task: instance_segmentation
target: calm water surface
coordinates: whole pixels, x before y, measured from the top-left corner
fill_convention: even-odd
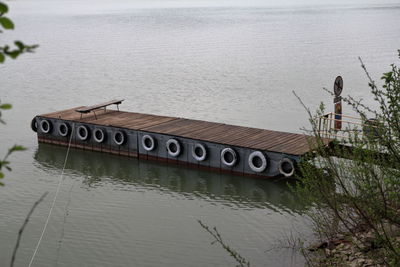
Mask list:
[[[396,59],[396,51],[400,46],[400,4],[284,7],[238,5],[234,7],[165,5],[125,1],[94,1],[10,1],[11,15],[18,27],[14,32],[2,34],[1,43],[16,39],[41,44],[37,52],[0,66],[0,93],[2,101],[14,103],[14,109],[3,114],[7,122],[0,132],[2,154],[13,143],[24,144],[30,150],[12,156],[13,171],[4,180],[6,186],[0,190],[0,266],[9,264],[17,232],[32,204],[47,190],[50,194],[34,213],[25,231],[17,258],[17,266],[27,266],[43,226],[61,174],[66,149],[37,143],[36,138],[28,126],[34,115],[61,109],[90,104],[118,97],[126,99],[122,106],[124,110],[222,122],[247,126],[295,132],[307,124],[306,113],[291,92],[296,91],[313,110],[321,100],[331,104],[331,98],[320,88],[331,87],[335,76],[341,73],[345,82],[344,95],[349,93],[370,103],[366,81],[357,58],[361,55],[374,77],[378,78]],[[196,223],[199,219],[211,226],[216,226],[227,241],[255,266],[299,266],[304,261],[290,250],[279,248],[279,240],[291,233],[309,236],[311,232],[307,218],[303,214],[305,207],[290,194],[285,181],[262,181],[71,149],[62,185],[48,228],[33,266],[234,266],[234,261],[217,245],[210,245],[212,238]]]

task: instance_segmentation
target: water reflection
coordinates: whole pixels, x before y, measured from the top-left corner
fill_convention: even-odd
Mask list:
[[[287,184],[289,180],[263,180],[199,170],[183,166],[171,165],[132,158],[122,157],[106,154],[75,149],[71,149],[66,167],[66,173],[75,174],[83,179],[84,185],[88,187],[101,186],[112,183],[117,190],[129,190],[130,186],[137,189],[154,190],[164,193],[177,194],[192,199],[201,198],[226,205],[243,208],[268,208],[276,211],[283,210],[290,212],[301,213],[304,207],[293,195],[289,190]],[[66,153],[66,148],[40,143],[36,152],[35,157],[38,167],[46,171],[56,171],[61,173]]]

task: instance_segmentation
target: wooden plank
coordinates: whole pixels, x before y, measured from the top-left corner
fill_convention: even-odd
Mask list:
[[[152,128],[147,130],[149,130],[155,132],[162,133],[179,136],[185,136],[185,132],[186,133],[191,132],[195,132],[205,128],[206,124],[205,122],[201,121],[189,120],[185,119],[181,119],[181,121],[178,121],[164,126],[163,129],[156,129]],[[192,136],[190,135],[186,135],[190,138]]]
[[[190,120],[186,119],[175,119],[177,120],[170,121],[167,123],[159,124],[146,127],[142,127],[141,130],[158,133],[163,133],[167,134],[171,131],[173,131],[181,128],[185,126],[189,123],[190,123]]]
[[[183,133],[182,136],[185,137],[193,139],[201,139],[201,136],[205,134],[206,133],[212,134],[215,131],[219,131],[218,129],[224,125],[224,124],[217,123],[213,123],[209,125],[195,131],[188,130],[187,133]]]
[[[231,144],[230,140],[240,138],[238,137],[242,137],[247,136],[248,129],[244,127],[238,128],[235,127],[230,130],[225,128],[223,128],[227,130],[225,130],[219,134],[211,137],[208,139],[212,142],[213,142],[230,145]]]
[[[246,147],[257,150],[266,150],[281,153],[286,153],[291,154],[290,148],[291,149],[297,148],[300,145],[304,146],[304,141],[301,137],[303,135],[295,134],[289,134],[280,132],[264,130],[264,131],[260,133],[253,136],[248,137],[247,140],[242,139],[238,140],[235,140],[236,145],[239,146]],[[293,145],[288,147],[284,144],[288,143],[291,144],[293,141]],[[298,153],[293,153],[294,155],[298,155]]]
[[[244,130],[239,132],[235,132],[235,130],[233,135],[227,135],[223,140],[224,143],[237,146],[237,140],[246,139],[248,139],[257,134],[264,131],[260,129],[248,128],[247,128]]]
[[[294,134],[290,136],[288,135],[280,135],[274,138],[274,142],[270,142],[268,146],[264,146],[269,148],[267,149],[274,149],[274,147],[284,146],[287,144],[291,144],[296,141],[296,138],[302,137]],[[258,144],[261,146],[264,144]]]
[[[135,127],[136,124],[140,121],[148,120],[149,119],[149,115],[145,114],[135,113],[134,116],[130,116],[122,125],[122,127],[127,128]]]
[[[247,147],[252,147],[256,149],[260,147],[256,146],[258,144],[268,142],[276,136],[278,135],[278,132],[276,132],[264,130],[258,134],[256,134],[247,138],[243,139],[239,139],[235,142],[238,146]]]
[[[222,125],[216,125],[216,127],[211,128],[207,130],[203,130],[196,132],[194,132],[190,135],[192,139],[198,139],[212,142],[211,140],[215,138],[216,135],[221,135],[221,134],[229,132],[233,127],[234,126],[230,126],[230,127],[224,124],[220,124]]]
[[[299,135],[301,136],[293,136],[290,140],[286,140],[283,142],[281,142],[270,147],[269,146],[269,150],[274,151],[283,151],[287,152],[288,151],[292,151],[299,147],[299,145],[301,145],[303,140],[304,140],[303,136]]]
[[[205,129],[209,129],[216,126],[216,124],[203,121],[197,121],[196,123],[188,125],[188,126],[178,129],[172,132],[172,134],[183,136],[188,136],[190,139],[190,137],[194,132],[198,132]]]
[[[221,124],[215,123],[213,123],[204,121],[204,124],[198,126],[200,127],[186,128],[188,129],[182,129],[182,131],[180,134],[185,137],[190,138],[193,134],[194,133],[198,133],[202,131],[208,131],[219,126]]]
[[[264,142],[263,138],[269,138],[271,134],[267,132],[264,130],[263,129],[260,133],[249,136],[245,138],[242,138],[235,140],[235,142],[238,146],[247,147],[253,144],[258,144],[256,143]]]
[[[276,135],[272,137],[267,141],[269,142],[261,142],[253,145],[250,147],[255,147],[260,150],[268,150],[278,152],[283,152],[285,151],[276,150],[272,150],[273,147],[284,143],[288,141],[289,140],[287,136],[283,136],[278,134],[274,134]]]
[[[258,139],[257,142],[252,142],[251,146],[256,146],[260,148],[265,147],[271,147],[276,144],[279,143],[283,142],[289,138],[284,134],[280,132],[274,132],[268,131],[270,132],[265,132],[265,137]]]
[[[291,154],[295,155],[299,155],[296,151],[298,147],[302,146],[306,147],[305,139],[303,139],[301,135],[296,135],[298,136],[293,136],[288,139],[288,136],[278,136],[273,138],[271,142],[267,144],[265,143],[259,143],[249,147],[255,147],[258,149],[263,150],[267,150],[275,152]]]
[[[137,129],[140,130],[141,130],[150,126],[162,124],[171,122],[172,121],[179,119],[177,118],[168,117],[164,117],[156,120],[153,120],[141,123],[137,125]]]

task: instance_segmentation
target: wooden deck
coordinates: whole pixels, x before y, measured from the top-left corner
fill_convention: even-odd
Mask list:
[[[299,156],[303,155],[310,151],[310,137],[306,135],[276,131],[230,125],[219,123],[188,119],[153,115],[112,110],[100,111],[96,112],[97,120],[92,113],[85,115],[81,118],[81,114],[75,111],[84,107],[76,107],[71,109],[40,115],[42,117],[60,119],[78,122],[83,122],[98,125],[118,127],[130,129],[177,136],[233,146],[243,147],[258,150],[262,150]],[[326,139],[326,145],[331,141]]]

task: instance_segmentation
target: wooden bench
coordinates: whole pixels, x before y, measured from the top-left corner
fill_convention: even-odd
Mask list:
[[[95,111],[95,110],[99,109],[104,108],[104,111],[106,111],[107,106],[112,105],[117,105],[118,112],[119,110],[119,105],[125,100],[121,99],[123,100],[113,100],[106,102],[98,104],[77,109],[74,111],[81,113],[81,115],[80,119],[82,119],[82,115],[93,111],[94,114],[96,119],[97,119],[97,117]]]

